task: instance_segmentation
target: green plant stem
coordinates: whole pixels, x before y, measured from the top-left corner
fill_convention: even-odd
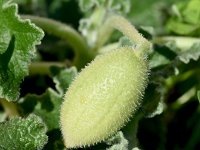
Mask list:
[[[82,36],[75,30],[71,27],[67,25],[57,21],[50,19],[41,17],[26,15],[22,15],[22,18],[27,19],[29,19],[34,23],[40,27],[46,32],[62,39],[66,40],[73,49],[74,49],[75,53],[75,57],[72,64],[76,66],[79,70],[80,69],[86,65],[89,62],[94,59],[95,55],[95,53],[89,49],[89,48]]]
[[[183,82],[188,79],[192,77],[195,74],[199,75],[200,69],[198,68],[196,69],[190,70],[177,76],[176,76],[169,78],[165,81],[166,89],[165,94],[166,92],[164,99],[165,100],[169,99],[168,98],[167,96],[168,96],[172,88],[179,82]],[[196,87],[191,87],[190,89],[181,96],[172,104],[172,108],[175,109],[181,108],[180,107],[194,96],[195,96],[197,91]]]
[[[192,88],[191,88],[176,100],[176,102],[172,105],[178,109],[179,108],[181,108],[179,107],[186,103],[193,97],[194,97],[196,93],[196,89],[194,85]]]
[[[29,74],[32,75],[38,74],[43,75],[50,75],[50,67],[53,66],[62,67],[66,67],[67,65],[66,63],[58,62],[33,62],[29,67]]]
[[[197,92],[197,97],[200,103],[200,90],[198,91]]]
[[[194,43],[200,43],[200,38],[189,37],[173,36],[164,36],[160,37],[155,37],[152,42],[154,43],[161,44],[169,42],[175,42],[176,46],[182,50],[186,50],[190,48]]]
[[[8,102],[6,99],[0,98],[0,103],[4,109],[6,113],[9,118],[16,116],[20,116],[17,108],[16,104],[12,102]]]
[[[137,31],[133,25],[124,18],[120,16],[113,15],[113,16],[108,17],[107,21],[105,23],[102,27],[99,33],[99,37],[97,41],[97,47],[101,47],[107,40],[113,31],[113,29],[116,29],[123,33],[126,36],[136,44],[136,54],[142,56],[142,57],[146,55],[148,51],[151,47],[151,43],[148,41]]]

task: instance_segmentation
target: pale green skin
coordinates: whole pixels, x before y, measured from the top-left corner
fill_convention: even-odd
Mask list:
[[[97,57],[91,64],[81,71],[69,88],[65,96],[61,109],[61,128],[64,139],[65,147],[70,148],[81,147],[91,145],[106,139],[120,129],[136,111],[140,105],[142,96],[147,83],[148,73],[148,69],[146,61],[141,58],[139,58],[131,48],[121,48]]]

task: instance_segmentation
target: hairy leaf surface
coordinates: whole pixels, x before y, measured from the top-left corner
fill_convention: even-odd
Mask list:
[[[35,45],[40,44],[40,41],[44,35],[43,31],[37,27],[28,20],[21,20],[17,13],[17,5],[9,2],[5,0],[0,0],[0,97],[6,99],[10,101],[14,101],[18,98],[19,94],[19,88],[20,84],[25,76],[28,75],[28,65],[33,57],[34,53]]]

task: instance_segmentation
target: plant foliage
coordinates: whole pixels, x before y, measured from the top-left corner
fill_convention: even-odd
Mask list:
[[[145,91],[143,101],[134,116],[120,131],[101,142],[93,146],[83,147],[77,149],[92,150],[126,150],[149,149],[183,149],[188,150],[200,148],[200,121],[199,117],[200,113],[200,71],[199,67],[200,63],[200,0],[150,0],[146,1],[136,0],[63,0],[0,0],[0,149],[4,150],[17,149],[29,149],[60,150],[65,149],[65,147],[60,129],[60,108],[63,102],[63,98],[70,85],[76,78],[77,74],[97,56],[122,47],[136,48],[137,44],[129,40],[129,38],[116,31],[110,30],[106,23],[113,14],[121,15],[135,25],[139,32],[152,43],[152,49],[148,51],[149,81]],[[85,80],[90,81],[89,75]],[[112,22],[120,26],[119,22]],[[98,73],[97,77],[102,74]]]

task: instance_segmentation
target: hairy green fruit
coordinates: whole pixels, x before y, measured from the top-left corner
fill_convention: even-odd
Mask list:
[[[61,109],[61,129],[63,134],[65,145],[68,148],[81,147],[87,145],[91,145],[101,141],[113,134],[121,128],[137,110],[141,102],[141,98],[147,83],[148,73],[148,69],[146,61],[134,52],[133,48],[123,47],[99,56],[88,66],[80,72],[80,73],[69,88],[65,96]]]

